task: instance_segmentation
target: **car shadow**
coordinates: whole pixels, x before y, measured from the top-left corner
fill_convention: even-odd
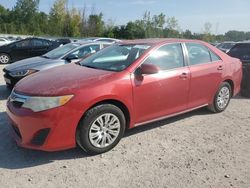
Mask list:
[[[6,100],[9,96],[11,92],[12,91],[5,86],[7,85],[0,85],[0,100]]]
[[[56,160],[75,159],[77,158],[90,157],[79,149],[79,148],[68,150],[56,152],[47,152],[25,149],[18,146],[17,146],[12,136],[12,133],[10,125],[8,121],[7,120],[7,115],[5,112],[1,112],[0,115],[0,168],[13,169],[20,169],[37,166],[54,162]]]
[[[0,115],[0,168],[13,169],[20,169],[32,167],[46,164],[51,163],[55,161],[61,160],[82,158],[91,157],[93,156],[88,155],[78,148],[73,149],[64,151],[54,152],[46,152],[27,149],[22,148],[17,146],[11,134],[11,129],[10,125],[8,121],[6,112],[1,112]],[[126,131],[125,136],[126,137],[132,136],[139,133],[152,129],[163,126],[167,126],[167,124],[175,122],[179,120],[187,118],[194,115],[205,115],[210,113],[205,109],[201,109],[175,117],[152,123],[129,130]]]
[[[231,99],[250,99],[239,94],[235,96]]]

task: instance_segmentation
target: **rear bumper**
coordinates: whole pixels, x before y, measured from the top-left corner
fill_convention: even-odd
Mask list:
[[[7,105],[7,113],[12,126],[12,130],[13,136],[18,145],[22,147],[27,148],[46,151],[56,151],[68,149],[76,147],[75,137],[75,133],[78,122],[78,118],[70,113],[74,113],[74,110],[70,110],[66,107],[62,107],[38,113],[35,113],[27,109],[19,108],[15,108],[12,104],[8,102]]]

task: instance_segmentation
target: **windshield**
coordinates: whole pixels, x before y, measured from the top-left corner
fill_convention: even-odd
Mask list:
[[[80,44],[74,43],[70,43],[72,44],[67,44],[63,46],[57,48],[43,55],[43,57],[49,58],[52,59],[57,59],[61,57],[69,52],[74,49],[80,46]]]
[[[146,45],[142,45],[130,44],[128,45],[113,45],[87,58],[80,62],[81,65],[84,66],[92,68],[105,70],[112,71],[121,71],[125,69],[129,66],[137,59],[148,49],[152,46]]]

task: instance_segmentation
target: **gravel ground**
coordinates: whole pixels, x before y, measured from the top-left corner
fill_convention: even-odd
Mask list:
[[[0,177],[1,187],[44,187],[116,187],[188,187],[192,188],[197,187],[229,187],[250,188],[250,99],[246,99],[239,97],[232,99],[228,108],[225,112],[218,114],[212,114],[203,109],[198,110],[173,118],[136,128],[128,131],[116,148],[109,152],[101,155],[93,156],[88,156],[78,149],[51,153],[28,150],[17,147],[10,135],[10,130],[5,111],[5,104],[9,93],[5,86],[2,74],[3,65],[0,65]]]

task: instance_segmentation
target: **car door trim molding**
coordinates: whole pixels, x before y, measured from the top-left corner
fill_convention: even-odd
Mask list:
[[[169,118],[183,114],[184,114],[191,111],[207,106],[209,105],[207,104],[203,104],[205,105],[201,105],[197,107],[188,109],[183,111],[171,114],[157,118],[150,120],[139,123],[134,124],[134,127],[140,126],[146,124],[158,121]]]

